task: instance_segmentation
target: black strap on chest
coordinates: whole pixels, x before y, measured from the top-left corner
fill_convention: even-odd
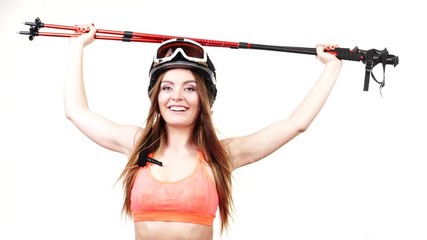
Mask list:
[[[148,153],[145,151],[141,151],[138,157],[138,160],[137,165],[141,167],[145,167],[147,165],[147,161],[148,162],[159,165],[159,166],[163,166],[163,164],[162,162],[152,158],[148,157]]]

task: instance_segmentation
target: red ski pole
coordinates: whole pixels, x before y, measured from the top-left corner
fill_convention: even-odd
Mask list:
[[[281,46],[248,43],[246,42],[235,42],[215,40],[187,37],[165,35],[144,33],[129,31],[122,31],[98,29],[95,35],[95,39],[134,42],[160,43],[169,39],[176,38],[185,38],[193,40],[205,46],[218,47],[224,47],[238,49],[253,49],[294,53],[316,55],[316,49],[303,47]],[[391,65],[396,66],[399,62],[398,56],[389,54],[387,49],[379,50],[375,49],[365,50],[361,50],[356,47],[352,49],[346,48],[337,48],[328,52],[334,55],[341,60],[360,61],[365,64],[365,74],[364,91],[368,91],[370,76],[383,87],[385,83],[385,76],[383,76],[383,81],[379,82],[373,74],[372,70],[377,64],[381,63],[385,74],[385,65]],[[29,31],[20,31],[19,34],[28,35],[31,41],[37,36],[62,37],[73,37],[78,36],[82,33],[76,33],[77,26],[70,26],[42,23],[40,19],[36,18],[34,22],[26,22],[23,24],[30,26]],[[73,31],[73,33],[47,32],[40,32],[40,28],[47,28]]]

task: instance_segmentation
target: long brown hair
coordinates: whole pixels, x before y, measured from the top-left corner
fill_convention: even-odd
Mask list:
[[[207,89],[204,78],[196,72],[192,71],[196,81],[200,104],[200,112],[193,131],[193,142],[202,152],[207,163],[211,168],[214,176],[219,199],[219,211],[221,222],[221,234],[228,226],[233,206],[232,193],[232,178],[231,180],[232,167],[227,150],[219,140],[216,133],[212,119],[212,113],[211,108],[214,98]],[[166,143],[166,124],[160,114],[159,107],[157,99],[160,91],[160,84],[164,76],[164,72],[159,77],[156,83],[149,93],[151,104],[146,122],[146,126],[143,131],[136,144],[127,164],[124,169],[119,178],[123,180],[123,186],[125,194],[122,212],[131,217],[132,215],[130,207],[131,192],[136,174],[139,167],[137,163],[140,152],[155,152]]]

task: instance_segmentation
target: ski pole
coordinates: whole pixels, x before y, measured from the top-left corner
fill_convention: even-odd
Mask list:
[[[176,38],[186,38],[197,42],[204,46],[217,47],[223,47],[235,49],[252,49],[274,51],[313,55],[317,55],[315,48],[287,46],[280,46],[260,44],[256,44],[244,42],[234,42],[187,37],[145,33],[129,31],[123,31],[96,29],[95,39],[131,42],[161,43],[169,39]],[[382,50],[374,49],[364,50],[354,47],[353,49],[345,48],[338,48],[326,51],[333,54],[340,60],[359,61],[365,64],[365,77],[363,90],[368,92],[370,76],[380,85],[380,90],[385,84],[385,69],[386,65],[390,65],[397,66],[399,62],[398,56],[390,54],[386,48]],[[77,37],[85,32],[78,32],[77,26],[70,26],[44,23],[37,17],[34,22],[26,22],[23,24],[30,26],[29,31],[20,31],[19,34],[28,35],[31,41],[37,36],[60,37]],[[376,79],[372,71],[374,67],[381,63],[383,67],[383,80],[380,81]],[[72,33],[50,32],[40,32],[41,28],[46,28],[75,31]]]

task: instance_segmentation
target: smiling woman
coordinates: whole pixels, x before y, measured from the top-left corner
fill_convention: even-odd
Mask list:
[[[321,109],[334,85],[341,68],[341,61],[331,54],[324,52],[335,47],[321,45],[317,46],[318,59],[324,64],[324,71],[313,88],[290,116],[249,135],[231,138],[219,139],[213,124],[211,108],[217,96],[215,68],[204,48],[196,42],[185,39],[172,39],[163,43],[158,49],[150,69],[150,80],[148,91],[151,106],[144,127],[117,124],[89,110],[83,82],[83,48],[93,42],[96,29],[92,24],[78,27],[84,34],[70,39],[70,47],[65,84],[65,115],[89,138],[103,147],[124,154],[128,157],[128,161],[121,175],[125,196],[123,211],[134,220],[136,239],[213,239],[213,223],[218,210],[220,217],[221,234],[229,225],[233,205],[232,194],[232,172],[238,168],[256,162],[271,154],[295,137],[306,130]]]
[[[63,116],[63,83],[67,56],[80,52],[80,46],[68,45],[68,38],[37,37],[32,41],[16,32],[23,29],[22,22],[32,20],[36,14],[49,23],[95,23],[98,29],[110,28],[180,36],[291,46],[314,47],[316,43],[336,43],[344,47],[388,49],[402,60],[396,68],[386,66],[386,86],[381,91],[371,77],[369,92],[363,92],[364,64],[344,60],[339,79],[325,105],[308,130],[264,159],[232,172],[234,209],[227,230],[220,236],[220,213],[216,212],[213,226],[214,240],[302,239],[427,240],[427,234],[427,155],[425,139],[427,135],[425,52],[427,34],[413,29],[425,29],[427,15],[421,0],[411,2],[359,0],[354,8],[340,1],[285,1],[273,0],[258,2],[220,0],[216,1],[104,1],[0,0],[0,140],[2,144],[0,152],[0,239],[9,240],[134,240],[136,235],[163,233],[167,239],[176,239],[180,229],[199,235],[211,228],[191,229],[197,223],[125,220],[120,215],[123,198],[121,186],[115,183],[128,160],[127,155],[107,150],[92,143],[85,137],[103,126],[98,119],[83,134]],[[212,108],[212,115],[218,135],[226,147],[225,138],[250,134],[276,121],[287,119],[314,84],[324,67],[314,56],[271,51],[221,48],[206,46],[206,50],[215,65],[218,93]],[[133,43],[97,40],[84,48],[84,82],[90,110],[118,123],[135,125],[135,129],[146,128],[150,104],[147,94],[149,70],[160,43]],[[167,188],[173,184],[186,188],[184,179],[193,184],[204,171],[197,161],[198,151],[190,152],[191,158],[184,158],[184,154],[169,159],[181,161],[174,171],[164,171],[170,166],[157,150],[151,157],[164,163],[163,167],[148,161],[145,154],[137,168],[142,170],[134,182],[134,190],[147,185],[139,180],[150,178],[163,200],[151,194],[158,204],[177,201]],[[132,194],[131,203],[149,204],[150,199],[145,195]],[[376,79],[382,81],[382,64],[374,68]],[[120,141],[121,134],[112,134],[111,142]],[[269,142],[259,141],[259,146],[270,146]],[[69,73],[79,73],[79,69],[71,67]],[[209,165],[205,170],[210,174],[215,169]],[[199,95],[201,107],[206,97]],[[159,191],[170,193],[169,200]],[[157,111],[153,120],[161,120]],[[215,185],[218,194],[224,193]],[[129,130],[121,126],[121,133]],[[210,144],[214,138],[204,139]],[[206,178],[201,184],[212,182]]]
[[[189,125],[193,126],[199,113],[199,99],[197,89],[196,77],[189,69],[171,69],[161,76],[159,80],[160,84],[160,92],[158,98],[160,113],[163,119],[167,122],[169,126],[189,126]],[[204,85],[202,81],[200,81],[201,77],[197,77],[200,85]]]

